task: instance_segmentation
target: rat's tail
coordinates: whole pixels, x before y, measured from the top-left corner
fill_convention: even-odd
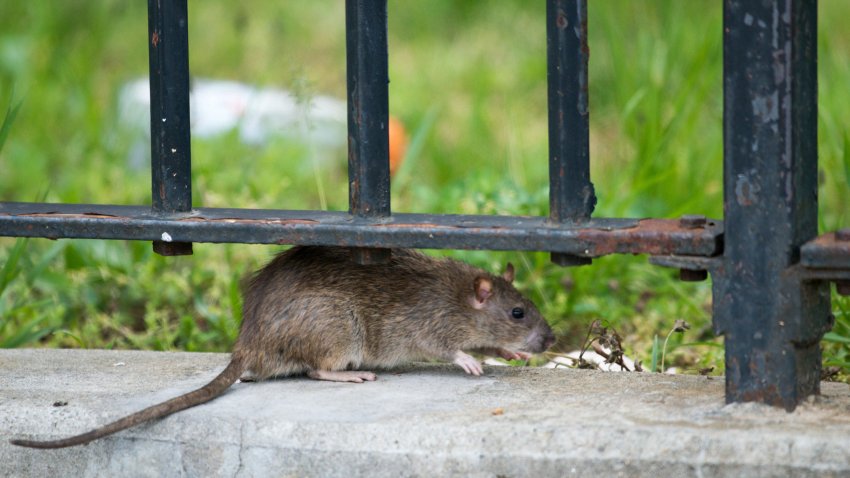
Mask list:
[[[46,449],[61,448],[84,444],[97,439],[153,419],[161,418],[184,409],[204,403],[220,395],[236,381],[244,371],[243,361],[234,356],[226,368],[210,382],[198,389],[153,406],[147,408],[106,425],[82,434],[63,439],[48,441],[10,440],[12,444],[26,447]]]

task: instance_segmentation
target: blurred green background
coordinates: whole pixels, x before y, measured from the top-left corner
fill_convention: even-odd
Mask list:
[[[390,111],[405,124],[412,141],[401,170],[392,183],[394,211],[544,215],[548,214],[545,11],[544,1],[389,0]],[[722,2],[715,0],[606,0],[592,2],[589,9],[592,178],[598,193],[597,217],[675,217],[687,213],[722,218]],[[13,201],[150,204],[149,170],[128,167],[128,154],[137,138],[119,126],[118,93],[123,84],[147,74],[147,2],[119,0],[70,0],[61,2],[0,2],[0,108],[9,108],[8,135],[0,156],[0,200]],[[227,351],[237,334],[240,317],[239,278],[264,264],[279,247],[196,244],[193,257],[162,258],[152,253],[149,242],[0,239],[0,346],[95,347]],[[650,362],[658,336],[662,341],[678,318],[690,322],[691,330],[671,336],[666,358],[687,374],[707,365],[722,373],[722,342],[710,329],[710,283],[679,283],[676,271],[648,266],[645,257],[605,257],[588,267],[565,269],[549,264],[547,254],[440,251],[498,272],[509,259],[518,265],[518,286],[533,298],[560,334],[559,347],[565,350],[580,345],[592,319],[603,319],[622,334],[627,355]],[[226,2],[189,0],[190,59],[192,76],[284,88],[304,98],[323,94],[345,99],[344,3],[338,0]],[[302,142],[281,137],[259,147],[242,143],[235,132],[193,141],[194,206],[347,210],[346,154],[341,147],[328,161]],[[843,23],[849,7],[844,0],[819,1],[820,217],[822,232],[849,225],[844,208],[850,198],[850,156],[846,112],[850,99],[850,32]],[[833,297],[837,325],[825,342],[825,363],[850,369],[850,302]]]

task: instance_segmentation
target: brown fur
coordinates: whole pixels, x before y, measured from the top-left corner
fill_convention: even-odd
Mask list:
[[[40,448],[57,448],[81,444],[207,401],[221,394],[244,373],[258,379],[321,371],[357,370],[363,368],[387,368],[418,359],[452,360],[457,351],[510,351],[541,352],[554,342],[554,335],[533,304],[516,290],[507,279],[513,279],[512,266],[502,278],[458,261],[433,258],[411,250],[393,250],[390,263],[381,265],[359,265],[349,261],[349,250],[335,247],[295,247],[281,254],[248,280],[244,289],[243,322],[230,364],[222,373],[202,388],[148,408],[90,432],[65,439],[42,442],[13,439],[12,444]],[[518,307],[524,309],[524,319],[512,318],[511,311]]]

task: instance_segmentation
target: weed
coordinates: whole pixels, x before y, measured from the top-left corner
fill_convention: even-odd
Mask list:
[[[665,338],[664,343],[661,350],[661,357],[660,372],[663,373],[665,372],[665,362],[667,347],[670,336],[674,333],[683,333],[687,330],[690,329],[690,325],[686,321],[679,319],[675,321],[673,328],[672,327]]]

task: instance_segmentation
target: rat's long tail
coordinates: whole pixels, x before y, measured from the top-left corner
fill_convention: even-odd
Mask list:
[[[10,440],[12,444],[26,447],[46,449],[61,448],[84,444],[97,439],[153,419],[161,418],[184,409],[204,403],[220,395],[236,381],[244,371],[242,360],[234,356],[226,368],[217,376],[201,388],[147,408],[89,432],[63,439],[48,441]]]

